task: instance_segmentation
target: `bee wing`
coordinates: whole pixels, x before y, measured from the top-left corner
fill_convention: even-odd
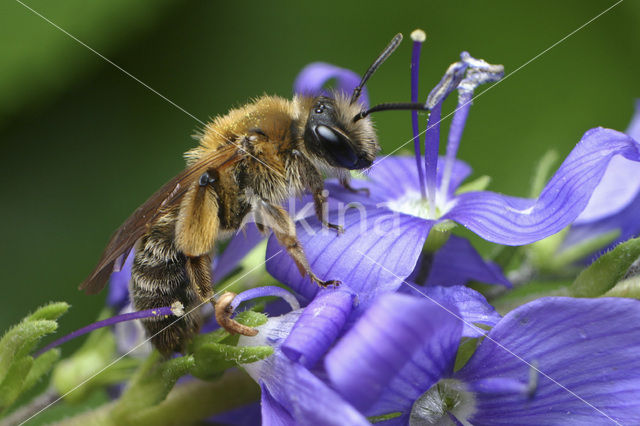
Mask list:
[[[216,151],[193,164],[168,182],[157,191],[142,205],[136,209],[133,213],[114,233],[108,243],[96,267],[78,288],[91,295],[97,293],[104,287],[114,268],[119,269],[119,261],[124,259],[138,239],[144,235],[148,228],[161,214],[164,210],[178,204],[195,181],[205,172],[211,169],[222,170],[241,160],[244,154],[233,145],[225,145]]]

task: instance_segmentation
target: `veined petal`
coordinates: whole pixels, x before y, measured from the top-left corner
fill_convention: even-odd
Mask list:
[[[368,170],[367,176],[372,183],[371,193],[379,198],[385,199],[386,201],[403,197],[408,193],[416,193],[416,198],[420,198],[420,184],[418,172],[415,163],[415,157],[411,156],[387,156],[380,159]],[[471,167],[463,161],[455,160],[453,164],[452,173],[447,198],[450,198],[461,183],[471,172]],[[439,189],[441,183],[444,170],[444,156],[438,162],[436,181]]]
[[[327,63],[321,62],[314,62],[304,67],[297,77],[294,83],[294,93],[299,94],[315,96],[328,94],[324,87],[330,80],[335,79],[336,83],[335,88],[339,91],[349,94],[355,89],[361,80],[361,76],[350,70]],[[366,86],[362,90],[359,101],[366,106],[370,105]]]
[[[640,234],[640,192],[626,207],[614,214],[593,222],[577,224],[572,225],[565,239],[562,244],[562,248],[568,248],[583,241],[614,230],[619,230],[620,234],[618,237],[609,247],[613,246],[620,242],[625,241]],[[602,248],[601,252],[606,250],[608,248]]]
[[[434,254],[426,284],[428,286],[446,286],[463,285],[472,280],[488,284],[498,284],[511,287],[512,285],[502,272],[499,266],[493,262],[485,261],[467,239],[452,235],[442,247]]]
[[[300,315],[299,310],[286,315],[269,319],[267,323],[258,327],[259,333],[256,337],[241,336],[239,345],[262,345],[267,344],[274,347],[274,353],[266,359],[242,366],[261,387],[263,391],[263,421],[273,425],[289,425],[293,419],[295,425],[341,425],[345,424],[362,425],[370,425],[359,412],[308,370],[300,364],[292,361],[283,354],[279,347],[289,333]]]
[[[600,183],[594,192],[586,208],[574,222],[578,224],[592,222],[617,213],[630,204],[634,198],[640,196],[640,163],[628,160],[622,157],[618,156],[612,159]],[[635,140],[640,142],[640,100],[636,100],[635,112],[630,124],[625,133]]]
[[[640,145],[625,134],[610,129],[596,128],[588,131],[562,164],[560,168],[545,187],[537,200],[512,197],[490,192],[471,192],[459,195],[453,208],[444,215],[443,219],[450,219],[462,224],[486,240],[507,245],[523,245],[542,239],[559,231],[571,223],[586,206],[594,190],[600,181],[611,159],[618,154],[630,160],[640,161]]]
[[[309,261],[312,271],[323,280],[339,280],[356,293],[360,304],[365,304],[376,295],[396,290],[415,267],[419,255],[433,222],[412,216],[396,213],[384,208],[372,208],[368,206],[346,210],[342,219],[337,212],[330,212],[329,222],[343,225],[345,232],[339,236],[334,230],[323,229],[317,218],[309,218],[305,221],[298,221],[297,235]],[[320,289],[306,277],[302,277],[291,257],[285,254],[273,257],[278,252],[284,250],[272,235],[267,246],[267,270],[276,278],[310,301]]]
[[[417,297],[423,297],[443,306],[456,306],[458,318],[463,326],[462,336],[475,338],[485,335],[486,331],[473,324],[484,324],[492,327],[500,321],[501,317],[495,309],[490,305],[482,294],[470,288],[463,286],[432,286],[422,287],[408,282],[407,285],[401,287],[400,292]]]
[[[454,376],[470,384],[480,381],[486,388],[492,378],[510,379],[529,384],[533,366],[539,370],[537,384],[529,396],[520,392],[510,394],[476,393],[477,412],[468,420],[474,424],[612,424],[612,419],[621,424],[640,424],[640,401],[637,397],[640,391],[640,331],[637,326],[640,321],[640,301],[620,298],[585,299],[559,298],[538,299],[511,311],[490,332],[465,367]]]
[[[640,193],[640,163],[625,158],[621,156],[615,156],[611,160],[600,182],[594,191],[586,207],[574,222],[576,224],[590,223],[607,217],[620,211],[630,204]]]
[[[287,411],[270,393],[262,381],[260,384],[261,392],[261,417],[263,426],[295,426],[295,421],[291,415]]]
[[[460,336],[461,322],[441,307],[425,299],[398,294],[388,294],[379,297],[329,353],[325,359],[325,366],[329,379],[335,388],[357,408],[369,415],[377,415],[394,412],[409,412],[414,401],[441,378],[451,373]],[[447,308],[455,312],[455,307]]]
[[[334,342],[338,335],[342,330],[352,310],[355,295],[342,289],[323,289],[304,310],[288,336],[281,347],[283,353],[293,361],[296,361],[308,368],[312,368]]]

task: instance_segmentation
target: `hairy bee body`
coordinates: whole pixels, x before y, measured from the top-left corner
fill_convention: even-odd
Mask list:
[[[180,301],[187,314],[181,317],[155,318],[142,320],[156,348],[165,354],[184,350],[189,338],[198,331],[201,321],[197,307],[213,297],[210,265],[216,242],[220,237],[242,227],[248,214],[252,213],[260,231],[271,231],[296,264],[301,274],[321,286],[338,285],[339,281],[322,279],[314,274],[296,235],[295,224],[281,204],[285,199],[309,191],[313,198],[316,215],[323,225],[341,232],[341,227],[329,223],[323,214],[326,198],[323,181],[325,176],[336,176],[346,188],[355,191],[349,184],[349,170],[363,169],[372,165],[379,147],[369,113],[387,110],[428,110],[428,105],[409,103],[386,103],[367,109],[357,101],[367,80],[400,43],[403,35],[397,34],[374,62],[350,96],[337,92],[324,96],[295,96],[292,100],[271,96],[263,96],[214,120],[205,127],[198,146],[185,154],[187,168],[164,185],[133,213],[113,235],[94,270],[79,287],[89,293],[97,293],[104,287],[112,271],[120,268],[126,255],[135,247],[135,252],[130,289],[134,307],[139,310],[172,305]],[[222,296],[215,317],[220,325],[231,332],[249,334],[257,332],[234,322],[227,311],[231,299]]]
[[[164,353],[184,349],[180,346],[185,342],[185,338],[198,332],[201,320],[199,311],[193,308],[200,302],[203,295],[198,294],[197,287],[193,285],[189,275],[202,275],[204,280],[210,280],[209,265],[210,259],[208,255],[201,256],[194,262],[178,250],[175,244],[175,223],[178,213],[175,209],[159,219],[139,241],[132,266],[131,299],[136,310],[152,309],[161,306],[170,306],[178,300],[189,311],[193,310],[190,315],[183,316],[178,319],[171,317],[155,317],[144,320],[144,325],[153,345]],[[188,274],[187,269],[199,269],[197,274]]]
[[[293,101],[264,95],[254,102],[216,119],[207,126],[198,146],[185,154],[189,166],[220,150],[239,148],[243,153],[240,159],[222,170],[212,168],[206,171],[208,178],[206,182],[195,182],[179,205],[162,213],[137,243],[132,273],[131,291],[132,301],[137,310],[170,305],[178,300],[192,314],[179,318],[153,318],[142,321],[155,346],[163,353],[183,350],[185,342],[198,331],[201,320],[195,307],[212,297],[210,263],[215,241],[219,236],[238,229],[249,212],[255,212],[257,226],[273,229],[279,240],[294,258],[303,273],[311,273],[304,254],[298,243],[293,222],[279,204],[291,195],[300,195],[308,189],[319,198],[323,187],[323,173],[328,171],[346,180],[346,174],[309,150],[304,141],[304,129],[314,98],[297,96]],[[373,156],[378,149],[372,132],[369,141]],[[352,117],[361,109],[357,106],[345,113],[345,117]],[[366,120],[358,125],[365,126],[369,124]]]

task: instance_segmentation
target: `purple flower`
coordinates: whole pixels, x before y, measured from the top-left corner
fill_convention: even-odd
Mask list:
[[[453,235],[451,235],[443,246],[433,254],[422,254],[415,269],[408,279],[421,285],[432,286],[447,286],[464,285],[471,281],[476,281],[488,284],[497,284],[512,287],[511,282],[506,278],[498,265],[492,262],[484,260],[467,239]]]
[[[424,180],[417,164],[421,164],[421,158],[401,157],[384,157],[371,167],[366,180],[356,180],[351,185],[357,188],[367,187],[372,195],[354,194],[334,182],[327,182],[325,186],[330,192],[329,222],[342,225],[346,232],[338,236],[333,232],[323,230],[319,220],[313,216],[298,226],[298,238],[304,247],[312,269],[321,279],[338,279],[357,295],[363,306],[380,294],[396,290],[414,269],[431,228],[448,228],[456,221],[486,240],[505,245],[522,245],[534,242],[556,233],[571,223],[585,208],[613,158],[621,157],[634,162],[640,161],[640,144],[627,135],[610,129],[597,128],[587,131],[536,199],[518,198],[487,191],[463,191],[460,185],[470,173],[470,167],[455,158],[475,88],[480,84],[497,80],[502,74],[502,68],[473,58],[464,51],[460,61],[450,66],[442,80],[430,93],[426,103],[432,107],[425,139],[425,161]],[[307,279],[302,278],[293,262],[286,255],[267,261],[267,270],[280,281],[285,283],[307,300],[312,300],[319,289]],[[450,128],[446,156],[438,158],[440,108],[447,95],[455,89],[459,91],[458,106]],[[266,249],[268,259],[281,248],[272,236]],[[345,209],[346,205],[356,205],[357,209]]]
[[[329,82],[335,80],[334,90],[350,94],[359,83],[362,77],[353,71],[330,64],[321,62],[315,62],[306,66],[298,75],[294,83],[294,93],[302,95],[315,96],[323,95],[327,96],[329,93],[325,87]],[[366,107],[370,104],[366,87],[362,89],[359,101]]]
[[[316,302],[314,306],[308,306],[304,311],[298,310],[285,315],[271,318],[262,326],[258,327],[259,333],[254,337],[242,336],[238,344],[242,346],[267,345],[274,347],[274,353],[266,359],[242,366],[261,387],[261,412],[263,425],[315,424],[338,425],[348,424],[359,425],[369,425],[367,419],[325,383],[305,367],[309,360],[299,359],[295,362],[283,352],[288,349],[290,355],[295,353],[295,345],[285,348],[293,329],[298,326],[300,318],[306,315],[315,315],[315,320],[311,326],[316,330],[321,330],[321,334],[337,333],[342,327],[341,320],[335,321],[331,315],[338,313],[338,317],[343,318],[347,315],[342,315],[334,309],[338,303],[328,304],[329,309],[325,310],[322,304]],[[330,337],[315,347],[313,353],[321,355],[332,344],[335,337]],[[339,291],[327,293],[327,297],[344,299]]]
[[[586,207],[576,219],[563,243],[563,250],[588,239],[619,229],[620,234],[612,245],[636,236],[640,234],[640,218],[638,214],[640,207],[640,163],[618,155],[613,157]],[[635,140],[640,142],[640,101],[638,99],[634,116],[625,133]]]
[[[640,420],[640,402],[634,397],[640,390],[640,359],[636,355],[640,345],[640,332],[636,326],[640,317],[640,302],[627,299],[594,299],[544,298],[524,305],[509,313],[489,332],[470,360],[461,370],[454,372],[453,367],[462,330],[455,308],[446,305],[438,306],[423,299],[396,294],[381,296],[325,357],[325,367],[329,382],[345,399],[367,416],[394,415],[386,424],[405,424],[409,421],[430,424],[446,420],[474,424],[611,424],[637,424]]]

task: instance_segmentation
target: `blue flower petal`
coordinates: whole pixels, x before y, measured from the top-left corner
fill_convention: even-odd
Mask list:
[[[131,271],[133,262],[135,255],[135,250],[131,249],[129,252],[120,270],[111,274],[107,299],[107,304],[117,311],[121,310],[125,306],[129,303],[129,290],[128,286],[131,279]]]
[[[335,79],[336,81],[335,89],[350,95],[360,82],[361,76],[350,70],[327,63],[319,62],[314,62],[304,67],[297,77],[294,83],[294,93],[313,96],[326,95],[329,93],[323,88],[330,80]],[[369,100],[366,87],[363,87],[359,101],[365,106],[369,106]]]
[[[620,156],[616,156],[611,161],[598,186],[595,190],[586,208],[576,219],[575,224],[591,223],[619,213],[640,196],[640,163],[626,159]],[[634,116],[626,132],[630,137],[640,142],[640,100],[637,100]]]
[[[398,294],[388,294],[379,297],[328,354],[325,359],[325,367],[331,383],[348,401],[368,415],[378,415],[393,412],[409,412],[414,401],[434,383],[451,372],[460,337],[461,322],[441,307],[425,299]],[[455,308],[447,308],[455,312]]]
[[[215,282],[218,282],[231,273],[238,265],[243,258],[257,245],[265,238],[253,224],[248,224],[233,237],[221,255],[215,258],[212,264],[212,274]]]
[[[283,406],[273,397],[263,383],[260,383],[261,393],[261,416],[262,420],[261,424],[264,426],[295,426],[296,422]]]
[[[292,361],[296,361],[308,368],[313,367],[332,345],[345,324],[352,310],[355,295],[341,289],[326,289],[321,291],[305,309],[281,347],[283,353],[289,357]]]
[[[266,359],[242,366],[250,376],[260,384],[263,392],[263,422],[276,425],[282,424],[289,425],[292,418],[295,425],[352,425],[370,425],[358,411],[307,369],[300,364],[290,360],[280,351],[280,346],[301,314],[299,310],[280,317],[270,318],[265,325],[258,327],[259,333],[254,337],[240,337],[239,345],[269,345],[274,347],[274,353]]]
[[[420,182],[414,156],[388,156],[380,158],[367,172],[367,177],[370,182],[358,180],[351,181],[353,187],[369,187],[371,191],[371,196],[356,194],[333,185],[329,186],[330,194],[346,202],[357,202],[374,205],[381,202],[386,202],[398,199],[409,193],[415,193],[417,200],[420,196]],[[447,197],[451,198],[463,180],[467,178],[471,172],[471,167],[463,161],[456,160],[453,164],[451,178]],[[438,190],[441,184],[444,170],[444,157],[439,158],[436,179]]]
[[[485,339],[465,367],[454,376],[470,384],[496,377],[528,383],[532,368],[524,360],[540,370],[534,394],[530,397],[519,392],[509,395],[476,393],[476,413],[468,420],[474,424],[519,424],[526,425],[553,424],[611,424],[613,419],[620,424],[640,424],[640,359],[638,355],[640,349],[640,302],[636,300],[608,298],[597,299],[543,298],[524,305],[507,314]]]
[[[307,219],[309,228],[298,223],[297,234],[314,273],[324,280],[339,280],[357,294],[361,306],[377,295],[396,290],[415,267],[419,255],[433,222],[412,216],[396,213],[384,208],[373,208],[361,206],[361,209],[349,209],[344,215],[344,219],[339,218],[335,212],[330,213],[329,222],[343,224],[345,232],[338,236],[334,230],[322,229],[316,217]],[[320,289],[306,277],[302,277],[291,257],[283,253],[272,258],[277,253],[284,250],[272,235],[267,246],[267,270],[277,279],[291,288],[310,302]]]
[[[530,390],[529,384],[514,379],[497,377],[480,379],[469,384],[469,391],[480,393],[494,395],[515,395],[513,394],[527,395]]]
[[[206,424],[222,424],[226,426],[252,426],[261,423],[261,404],[257,402],[241,406],[216,415],[205,420]],[[261,424],[267,424],[265,422]]]
[[[640,163],[620,156],[615,156],[611,160],[600,182],[594,191],[586,207],[574,222],[577,224],[590,223],[607,217],[620,211],[630,204],[640,193]]]
[[[462,336],[475,338],[485,335],[486,331],[473,324],[484,324],[492,327],[500,321],[502,317],[498,313],[487,301],[485,297],[480,293],[470,288],[463,286],[451,286],[447,287],[439,286],[431,286],[423,287],[410,283],[400,288],[400,292],[418,297],[425,297],[435,302],[444,306],[454,306],[457,308],[459,319],[463,324]]]
[[[477,327],[471,326],[471,324],[481,324],[493,326],[499,322],[501,317],[495,309],[490,305],[482,294],[470,288],[463,286],[444,287],[438,286],[424,288],[427,296],[445,305],[454,306],[458,309],[460,316],[464,323],[462,335],[466,337],[478,337],[486,333]]]
[[[640,145],[625,134],[610,129],[596,128],[588,131],[569,155],[544,189],[537,200],[512,197],[490,192],[470,192],[458,196],[455,206],[443,216],[443,219],[450,219],[462,224],[486,240],[507,245],[523,245],[542,239],[559,231],[571,223],[586,206],[594,190],[600,181],[611,159],[618,154],[630,160],[640,161]]]
[[[621,242],[640,235],[640,197],[640,192],[625,208],[614,214],[600,220],[591,223],[577,224],[572,225],[565,239],[562,244],[562,249],[568,248],[583,241],[593,238],[605,233],[616,230],[620,232],[619,237],[608,246],[611,247]],[[602,248],[599,252],[604,252],[607,248]]]
[[[467,239],[452,235],[446,243],[434,254],[426,284],[428,286],[437,285],[442,286],[463,285],[472,280],[488,284],[500,284],[508,287],[512,287],[512,285],[502,272],[498,265],[484,260]]]

